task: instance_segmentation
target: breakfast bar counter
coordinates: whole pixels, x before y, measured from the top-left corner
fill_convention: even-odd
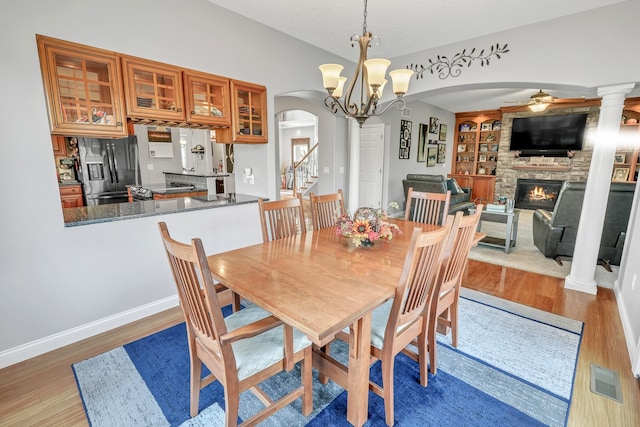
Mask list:
[[[219,208],[244,204],[257,203],[259,197],[232,193],[231,194],[177,198],[173,199],[136,201],[132,202],[70,208],[63,209],[64,227],[71,227],[123,220],[206,209]]]

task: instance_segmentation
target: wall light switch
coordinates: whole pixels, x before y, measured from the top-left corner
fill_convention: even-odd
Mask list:
[[[152,171],[150,170],[154,170],[154,164],[147,164],[147,170]]]
[[[340,166],[342,167],[339,167],[339,172],[340,174],[344,174],[345,172],[345,171],[344,167]]]
[[[323,173],[325,174],[329,174],[330,172],[330,168],[328,166],[324,166],[326,167],[323,167]]]

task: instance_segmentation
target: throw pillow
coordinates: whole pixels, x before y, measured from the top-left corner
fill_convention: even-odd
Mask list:
[[[455,179],[456,178],[451,178],[447,179],[447,190],[451,191],[451,195],[461,194],[464,193],[464,192]]]

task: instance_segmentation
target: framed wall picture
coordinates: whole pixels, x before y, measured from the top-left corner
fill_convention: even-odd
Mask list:
[[[630,169],[627,167],[621,167],[619,168],[615,168],[613,174],[612,181],[627,181],[629,175]]]
[[[446,153],[446,144],[444,143],[438,143],[437,163],[445,163]]]
[[[438,133],[439,129],[439,119],[434,117],[431,117],[429,123],[429,133],[436,134]]]
[[[446,141],[447,127],[447,125],[445,124],[440,124],[439,131],[439,138],[437,138],[441,141]]]
[[[417,162],[424,162],[426,158],[425,155],[425,142],[427,142],[423,139],[418,141],[418,147]]]
[[[626,157],[625,153],[616,153],[614,159],[614,163],[619,164],[621,164],[625,163]]]
[[[399,159],[409,159],[411,138],[411,130],[412,122],[407,120],[401,120],[399,152]]]
[[[487,156],[483,154],[479,155],[479,161],[482,162],[486,162],[487,160]]]
[[[428,124],[419,123],[419,132],[418,149],[417,162],[424,162],[426,157],[425,156],[425,146],[427,142],[428,134]]]
[[[487,152],[488,150],[488,144],[482,143],[480,144],[479,145],[479,151],[483,152]]]
[[[426,166],[428,167],[435,166],[437,162],[437,147],[435,146],[429,146],[427,150],[427,162]]]

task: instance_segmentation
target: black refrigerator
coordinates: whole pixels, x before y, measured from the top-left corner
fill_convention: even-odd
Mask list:
[[[127,186],[140,184],[140,177],[137,138],[133,135],[123,138],[114,139],[100,138],[88,138],[78,137],[78,148],[80,160],[79,177],[83,184],[83,189],[87,206],[117,203],[123,203],[128,201]]]

